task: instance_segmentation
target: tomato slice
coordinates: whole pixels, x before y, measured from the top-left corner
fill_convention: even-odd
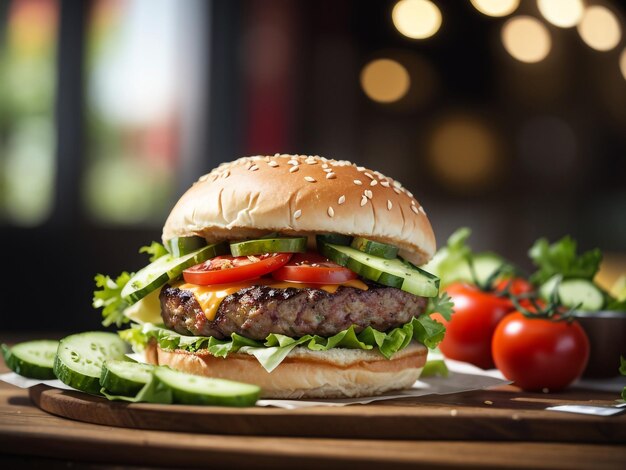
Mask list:
[[[205,285],[229,283],[237,282],[256,278],[269,273],[285,265],[291,259],[292,253],[273,253],[256,256],[248,256],[234,257],[229,255],[219,256],[189,268],[183,271],[183,276],[186,282],[199,285]]]
[[[289,262],[279,269],[271,273],[276,280],[295,282],[319,284],[339,284],[357,278],[357,274],[347,268],[341,266],[316,253],[296,253]]]

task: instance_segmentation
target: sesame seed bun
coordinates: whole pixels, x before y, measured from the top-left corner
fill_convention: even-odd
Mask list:
[[[234,240],[260,236],[273,231],[293,235],[313,235],[321,233],[339,233],[363,237],[397,246],[402,257],[418,265],[424,264],[433,256],[436,246],[432,228],[424,210],[411,193],[398,182],[375,171],[360,167],[346,161],[338,161],[315,156],[278,155],[246,157],[222,165],[200,178],[181,198],[170,213],[163,229],[163,240],[187,236],[202,236],[210,243],[226,239]]]
[[[232,380],[255,384],[261,387],[263,398],[297,399],[302,398],[336,398],[374,396],[390,391],[410,388],[419,377],[427,359],[427,348],[415,341],[388,360],[375,350],[344,349],[338,348],[325,351],[313,351],[303,347],[295,347],[280,365],[270,373],[261,366],[254,356],[243,353],[230,354],[227,359],[213,356],[205,350],[194,352],[179,350],[170,351],[162,349],[152,341],[146,349],[146,361],[156,365],[164,365],[193,374]]]

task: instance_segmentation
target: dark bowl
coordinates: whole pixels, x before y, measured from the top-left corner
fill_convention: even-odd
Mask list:
[[[590,343],[590,355],[588,364],[583,374],[585,378],[609,378],[619,375],[620,356],[626,357],[626,312],[608,311],[585,312],[577,311],[574,315],[586,332]]]

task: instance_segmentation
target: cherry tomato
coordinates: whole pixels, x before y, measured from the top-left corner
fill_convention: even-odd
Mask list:
[[[289,253],[275,253],[256,256],[248,256],[234,257],[229,255],[219,256],[189,268],[183,271],[183,276],[186,282],[194,284],[203,285],[230,283],[256,278],[269,273],[283,266],[290,260],[292,255]]]
[[[553,321],[540,317],[534,318],[525,316],[519,312],[514,312],[501,321],[494,334],[492,347],[495,364],[505,376],[523,389],[531,391],[547,389],[551,391],[559,390],[567,386],[579,377],[585,369],[589,355],[589,341],[583,329],[577,321]]]
[[[454,313],[450,322],[446,322],[438,315],[432,315],[446,325],[446,333],[444,339],[439,346],[443,354],[448,358],[471,363],[484,369],[493,368],[494,364],[491,351],[491,345],[493,333],[497,325],[506,315],[515,309],[509,299],[495,295],[494,293],[481,291],[478,287],[465,283],[454,283],[445,288],[454,303]]]
[[[357,274],[347,268],[341,266],[316,253],[307,253],[301,254],[299,253],[294,255],[288,263],[277,270],[272,272],[272,275],[276,280],[306,283],[323,284],[338,284],[357,278]]]

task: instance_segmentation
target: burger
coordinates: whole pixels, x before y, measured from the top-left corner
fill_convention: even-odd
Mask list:
[[[203,376],[229,379],[259,385],[266,398],[328,398],[370,396],[411,387],[425,366],[428,350],[442,340],[445,328],[429,316],[435,310],[446,317],[451,305],[445,296],[439,297],[439,279],[417,267],[428,261],[435,252],[435,238],[424,208],[402,184],[376,171],[349,163],[316,156],[279,155],[246,157],[222,165],[200,178],[178,201],[163,226],[162,241],[142,249],[151,255],[151,263],[134,274],[124,273],[115,279],[98,275],[94,305],[103,307],[104,324],[131,322],[131,327],[120,332],[121,337],[145,353],[147,362]]]

